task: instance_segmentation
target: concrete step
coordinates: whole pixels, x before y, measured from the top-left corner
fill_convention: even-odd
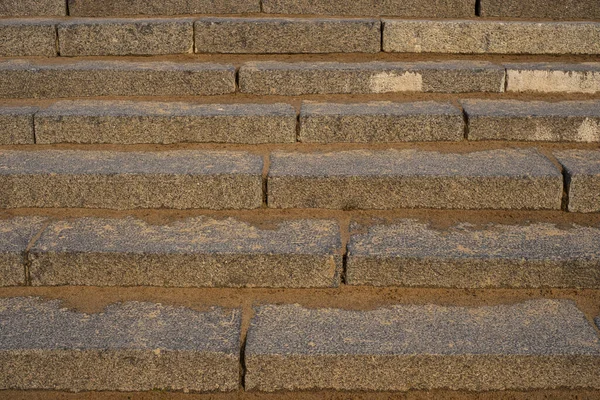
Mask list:
[[[77,100],[79,101],[60,101],[35,114],[35,135],[37,144],[68,143],[116,143],[120,144],[153,143],[163,144],[204,142],[257,144],[262,143],[296,143],[296,112],[292,106],[287,104],[201,104],[172,102],[93,101]],[[20,139],[23,143],[30,135],[25,128],[26,116],[19,114],[11,108],[5,110],[0,107],[0,125],[3,113],[21,118],[23,122],[5,141],[11,138]]]
[[[380,151],[358,150],[323,153],[300,153],[279,151],[272,153],[268,181],[268,205],[273,208],[318,208],[351,210],[358,209],[428,208],[449,209],[560,209],[563,189],[562,175],[552,162],[534,149],[504,149],[465,153],[444,153],[415,150],[386,150]]]
[[[262,0],[262,9],[264,13],[284,14],[327,15],[379,16],[427,17],[434,18],[452,18],[475,17],[475,3],[471,0],[381,0],[377,1],[367,0],[357,0],[350,2],[343,0]]]
[[[262,220],[259,226],[231,218],[221,219],[198,217],[157,225],[131,218],[117,219],[91,217],[62,221],[54,221],[41,231],[38,239],[29,245],[28,257],[29,280],[32,286],[150,286],[173,287],[279,287],[289,288],[335,287],[339,285],[342,266],[342,248],[339,225],[331,220]],[[0,282],[19,284],[22,280],[24,267],[21,252],[34,227],[40,226],[36,219],[7,223],[6,244],[11,250],[0,269],[5,276],[0,276]]]
[[[245,351],[245,390],[263,391],[332,389],[336,390],[395,391],[443,389],[473,391],[550,389],[555,388],[600,388],[600,340],[595,329],[573,302],[557,300],[537,300],[518,304],[468,308],[431,305],[408,305],[365,311],[330,309],[307,309],[298,305],[262,306],[257,308],[248,333]]]
[[[71,59],[62,59],[52,62],[41,60],[8,60],[0,61],[0,98],[50,98],[104,96],[183,96],[216,95],[232,93],[236,90],[236,71],[234,66],[209,63],[185,62],[83,60]]]
[[[480,0],[480,15],[484,17],[499,17],[543,19],[569,19],[573,20],[600,19],[600,3],[595,0],[562,0],[559,2],[552,0],[532,0],[528,1],[514,0]]]
[[[152,152],[83,151],[69,150],[45,150],[41,151],[0,151],[0,207],[5,208],[102,208],[115,209],[160,208],[185,209],[195,208],[218,209],[248,209],[262,207],[262,176],[263,162],[262,157],[243,152],[229,151],[196,151],[192,150]]]
[[[61,301],[46,301],[30,298],[0,298],[0,389],[83,391],[141,391],[160,390],[207,391],[223,392],[237,390],[239,384],[241,311],[212,308],[201,312],[190,309],[143,302],[129,302],[110,305],[102,313],[89,314],[61,307]]]
[[[461,104],[468,119],[468,140],[503,140],[526,141],[579,142],[600,142],[600,101],[567,101],[552,103],[535,101],[529,102],[510,100],[461,100]]]
[[[195,49],[197,53],[377,53],[381,51],[381,22],[376,19],[333,19],[269,18],[204,18],[196,21],[194,25],[195,39]]]
[[[426,102],[404,103],[379,102],[344,104],[334,103],[303,102],[300,114],[300,129],[298,138],[300,142],[313,143],[356,142],[367,143],[417,141],[463,141],[465,128],[462,112],[449,102]]]
[[[506,92],[553,93],[576,93],[595,94],[600,92],[600,63],[596,62],[588,62],[584,63],[573,64],[557,63],[530,63],[506,64]]]
[[[288,96],[308,94],[355,94],[409,92],[438,92],[453,93],[476,92],[504,92],[505,72],[503,67],[487,62],[470,61],[418,62],[411,63],[393,62],[342,63],[336,62],[300,62],[292,63],[272,62],[253,62],[244,64],[239,70],[239,84],[241,92],[259,95],[283,95]]]
[[[554,153],[559,162],[563,165],[566,178],[566,183],[568,194],[568,210],[574,212],[600,212],[600,151],[572,150],[567,150]]]
[[[600,22],[548,22],[469,20],[397,20],[383,19],[383,51],[394,52],[485,54],[552,54],[556,55],[567,54],[600,54]]]
[[[462,288],[577,288],[600,289],[600,227],[568,226],[559,226],[549,223],[536,223],[521,225],[488,224],[481,226],[463,223],[445,228],[436,228],[425,222],[407,219],[388,224],[367,225],[355,223],[351,225],[351,235],[348,247],[346,274],[346,283],[353,285]]]

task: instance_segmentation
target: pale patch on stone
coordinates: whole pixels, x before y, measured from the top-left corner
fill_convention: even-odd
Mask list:
[[[538,141],[556,141],[557,139],[554,135],[551,128],[543,124],[539,124],[535,126],[535,131],[531,140]]]
[[[507,70],[508,83],[507,90],[515,92],[523,92],[527,91],[540,92],[592,93],[600,92],[600,72],[590,71],[573,71],[519,70]]]
[[[576,137],[575,141],[586,142],[594,142],[599,141],[600,137],[600,121],[594,120],[586,117],[579,127],[577,131]]]
[[[382,72],[371,76],[369,83],[370,90],[374,93],[384,93],[395,92],[410,91],[419,92],[423,91],[423,87],[422,74],[408,71],[400,75],[393,72]]]

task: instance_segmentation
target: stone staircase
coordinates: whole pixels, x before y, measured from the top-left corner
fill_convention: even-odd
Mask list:
[[[587,0],[0,0],[0,399],[600,399],[600,1]]]

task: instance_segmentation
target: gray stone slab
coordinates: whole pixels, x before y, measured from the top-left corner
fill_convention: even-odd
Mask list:
[[[0,57],[39,56],[53,57],[57,55],[55,21],[47,20],[25,19],[10,19],[4,20],[0,19],[0,36],[2,39],[0,42]]]
[[[0,208],[99,208],[118,209],[159,208],[186,209],[246,209],[257,208],[262,205],[262,157],[243,152],[229,151],[198,151],[192,150],[148,152],[88,151],[65,150],[46,150],[42,151],[0,151]]]
[[[518,0],[482,0],[480,7],[480,15],[484,17],[512,17],[516,18],[549,19],[556,19],[560,20],[565,19],[600,19],[600,2],[593,0],[563,0],[559,1],[551,0],[530,0],[526,1]]]
[[[0,287],[5,286],[25,285],[25,262],[26,264],[25,252],[33,238],[40,232],[44,225],[44,218],[38,217],[17,217],[9,219],[0,219]]]
[[[35,142],[34,134],[33,115],[38,109],[37,107],[23,106],[13,106],[7,107],[0,107],[0,144],[4,145],[19,144],[34,144]]]
[[[60,143],[117,143],[122,144],[145,143],[155,143],[164,144],[192,142],[239,143],[253,144],[264,143],[292,143],[296,141],[296,110],[289,104],[200,104],[176,102],[92,101],[78,100],[76,101],[60,101],[37,113],[35,117],[36,141],[41,144]]]
[[[84,19],[75,18],[58,24],[59,47],[61,56],[91,56],[120,55],[156,55],[193,53],[193,19],[189,18],[149,19]]]
[[[511,92],[565,93],[577,93],[594,94],[600,92],[600,63],[589,62],[589,63],[568,64],[558,63],[532,63],[506,64],[506,91]]]
[[[65,0],[0,0],[0,17],[21,17],[44,16],[66,16],[66,4]]]
[[[66,60],[51,62],[43,61],[15,60],[0,61],[0,98],[48,98],[106,96],[193,96],[226,94],[235,92],[235,67],[230,65],[190,62],[160,62],[144,61],[136,62],[124,61]]]
[[[372,16],[392,16],[438,18],[452,18],[475,17],[475,6],[472,0],[361,0],[349,1],[343,0],[262,0],[263,12],[276,14],[337,15]]]
[[[162,225],[151,225],[136,219],[102,219],[88,218],[51,223],[30,251],[30,270],[32,286],[74,285],[83,286],[151,286],[174,287],[279,287],[294,288],[317,287],[335,287],[339,285],[342,260],[340,230],[336,222],[327,220],[306,220],[276,221],[264,228],[230,218],[221,220],[204,217],[197,217]]]
[[[0,389],[77,391],[130,391],[175,390],[207,392],[237,391],[239,383],[239,369],[241,310],[226,310],[215,307],[200,312],[188,308],[141,302],[128,302],[109,305],[101,313],[89,314],[64,308],[58,300],[46,301],[32,297],[0,299]]]
[[[452,93],[475,92],[504,92],[504,68],[487,62],[456,61],[446,62],[417,62],[413,63],[393,62],[342,63],[334,62],[298,62],[294,63],[278,62],[252,62],[244,64],[239,70],[240,92],[263,95],[341,94],[393,93],[398,92],[443,92]]]
[[[329,309],[307,309],[298,305],[264,306],[257,308],[248,333],[245,357],[245,389],[259,391],[330,389],[339,390],[394,391],[446,389],[474,391],[585,388],[600,389],[600,341],[594,328],[573,302],[561,300],[536,300],[512,305],[502,305],[472,308],[431,305],[402,305],[368,311]]]
[[[513,54],[550,54],[554,55],[569,54],[600,54],[600,23],[594,22],[540,22],[516,21],[459,20],[383,20],[383,51],[390,52],[447,53],[476,54],[480,53]]]
[[[600,151],[576,150],[567,150],[554,153],[559,162],[563,165],[566,178],[568,195],[568,210],[574,212],[600,212]]]
[[[462,140],[464,136],[464,122],[462,112],[450,103],[445,103],[428,101],[408,103],[376,102],[347,104],[303,102],[300,115],[300,131],[299,138],[300,142],[319,143],[351,142],[370,143],[418,141],[455,141]]]
[[[291,208],[368,209],[426,208],[447,209],[560,209],[563,188],[562,175],[551,161],[534,149],[505,149],[464,153],[444,153],[412,150],[385,150],[379,151],[357,150],[322,153],[296,153],[279,151],[272,153],[268,182],[268,203],[271,208]]]
[[[197,53],[378,53],[381,49],[381,24],[379,20],[371,19],[336,19],[266,18],[204,18],[195,22],[195,48]]]
[[[414,220],[401,220],[387,225],[362,226],[355,223],[351,226],[352,235],[348,247],[346,282],[351,285],[461,288],[600,288],[600,227],[588,227],[580,226],[560,227],[547,223],[538,223],[523,225],[510,225],[490,224],[479,226],[465,223],[438,230],[427,223]]]
[[[227,14],[250,13],[258,13],[261,11],[260,4],[260,0],[129,0],[125,1],[119,0],[67,0],[69,5],[69,12],[71,16],[99,17],[104,16],[149,15],[174,15],[197,14]]]
[[[504,140],[527,141],[580,142],[600,142],[600,101],[564,101],[555,103],[535,101],[497,100],[460,100],[468,119],[468,140]]]

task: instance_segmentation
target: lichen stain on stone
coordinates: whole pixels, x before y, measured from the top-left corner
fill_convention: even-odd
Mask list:
[[[600,92],[600,73],[590,72],[571,71],[523,70],[510,70],[507,72],[508,82],[508,90],[520,92],[528,91],[539,92],[546,92],[587,93],[591,94]]]
[[[369,82],[369,88],[372,93],[384,93],[408,91],[419,92],[423,91],[423,84],[422,75],[419,73],[407,71],[400,75],[393,72],[383,72],[372,75]]]
[[[594,120],[586,117],[579,127],[577,131],[576,140],[582,142],[597,142],[600,138],[600,121]]]

